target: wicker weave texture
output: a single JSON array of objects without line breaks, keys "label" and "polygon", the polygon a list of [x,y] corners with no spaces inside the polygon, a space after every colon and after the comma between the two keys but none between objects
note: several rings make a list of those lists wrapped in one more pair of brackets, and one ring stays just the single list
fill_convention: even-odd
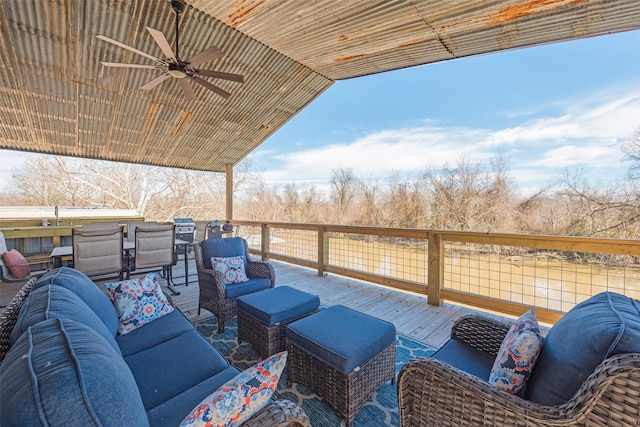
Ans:
[{"label": "wicker weave texture", "polygon": [[288,400],[277,400],[261,410],[251,418],[243,423],[243,426],[250,427],[265,427],[269,426],[290,427],[311,427],[310,421],[304,410]]},{"label": "wicker weave texture", "polygon": [[395,381],[396,351],[396,343],[393,341],[361,366],[348,374],[344,374],[309,354],[286,339],[286,348],[289,353],[287,365],[287,383],[302,383],[311,389],[329,404],[350,426],[358,413],[375,390],[388,380]]},{"label": "wicker weave texture", "polygon": [[252,316],[238,308],[238,343],[244,341],[250,343],[262,358],[265,358],[286,349],[285,339],[287,326],[291,323],[317,312],[318,310],[313,311],[281,323],[270,326],[264,324]]},{"label": "wicker weave texture", "polygon": [[[198,315],[203,307],[215,315],[218,320],[218,333],[224,332],[226,319],[234,318],[237,314],[237,303],[236,298],[226,298],[226,285],[222,273],[205,267],[202,252],[200,241],[193,245],[195,255],[199,286]],[[271,280],[270,288],[275,287],[275,271],[272,265],[267,262],[255,260],[249,253],[247,242],[245,239],[244,243],[245,251],[244,255],[247,260],[247,273],[248,277],[267,278]]]},{"label": "wicker weave texture", "polygon": [[[482,380],[435,359],[428,357],[415,358],[404,365],[398,377],[397,391],[400,425],[405,427],[414,426],[520,426],[528,427],[541,426],[605,426],[628,427],[640,425],[640,353],[617,355],[607,359],[596,368],[572,399],[562,405],[552,407],[544,406],[498,390]],[[469,331],[477,329],[482,337],[493,329],[496,335],[487,341],[494,342],[504,334],[504,327],[490,320],[478,318],[474,327],[474,317],[467,317],[464,321],[464,336],[465,342],[479,342],[487,337],[474,340]],[[451,335],[457,334],[455,325]]]},{"label": "wicker weave texture", "polygon": [[38,277],[33,277],[28,280],[7,305],[0,316],[0,364],[5,357],[11,346],[10,339],[10,335],[17,321],[18,316],[23,303],[29,294]]}]

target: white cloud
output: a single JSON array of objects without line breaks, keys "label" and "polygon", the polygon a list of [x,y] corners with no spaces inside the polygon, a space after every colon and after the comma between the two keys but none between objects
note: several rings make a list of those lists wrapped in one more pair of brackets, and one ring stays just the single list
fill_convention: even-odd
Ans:
[{"label": "white cloud", "polygon": [[602,174],[623,174],[626,168],[622,161],[623,155],[619,146],[629,138],[640,123],[640,89],[629,94],[628,87],[626,93],[614,92],[565,101],[563,111],[556,116],[538,117],[509,128],[496,130],[437,126],[431,122],[421,126],[385,130],[347,142],[306,150],[300,150],[276,156],[281,166],[278,170],[267,170],[265,179],[274,182],[296,182],[302,185],[327,183],[335,168],[351,168],[358,177],[388,178],[392,173],[409,174],[419,172],[431,167],[441,167],[446,164],[453,165],[464,155],[472,161],[484,162],[500,153],[510,157],[509,170],[518,183],[529,188],[536,182],[541,186],[545,185],[565,167],[582,166],[599,169]]}]

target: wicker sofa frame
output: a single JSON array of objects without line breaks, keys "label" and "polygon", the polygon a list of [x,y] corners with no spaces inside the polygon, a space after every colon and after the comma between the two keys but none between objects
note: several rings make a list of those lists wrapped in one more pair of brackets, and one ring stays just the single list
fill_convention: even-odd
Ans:
[{"label": "wicker sofa frame", "polygon": [[[640,425],[640,353],[628,353],[614,356],[603,361],[588,378],[572,399],[559,406],[543,406],[496,389],[483,380],[459,370],[445,363],[429,357],[414,358],[402,367],[398,377],[397,388],[400,425],[405,427],[426,425],[449,426],[605,426],[627,427]],[[452,337],[465,342],[478,349],[496,356],[510,325],[476,315],[460,318],[452,327]]]},{"label": "wicker sofa frame", "polygon": [[[237,316],[237,298],[226,298],[225,283],[222,273],[205,267],[202,252],[201,241],[193,245],[195,255],[199,286],[199,291],[198,314],[200,314],[202,307],[215,315],[218,320],[218,333],[224,332],[225,324],[226,320]],[[271,280],[270,288],[275,287],[275,271],[272,265],[267,262],[257,260],[250,255],[247,242],[243,238],[245,250],[244,254],[247,261],[247,277],[252,277],[267,278]]]},{"label": "wicker sofa frame", "polygon": [[[272,402],[244,423],[243,426],[252,427],[311,427],[310,421],[304,410],[292,402],[287,400],[277,400]],[[10,348],[10,335],[13,328],[17,321],[20,309],[38,278],[34,277],[28,281],[17,293],[0,315],[0,362],[1,364]]]}]

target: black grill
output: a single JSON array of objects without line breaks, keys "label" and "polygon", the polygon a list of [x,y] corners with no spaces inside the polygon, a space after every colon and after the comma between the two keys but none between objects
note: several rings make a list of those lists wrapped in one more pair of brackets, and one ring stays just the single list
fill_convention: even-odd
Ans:
[{"label": "black grill", "polygon": [[[194,241],[195,223],[192,218],[174,218],[173,221],[175,225],[175,238],[181,240],[186,241],[190,243]],[[179,246],[178,249],[180,254],[184,254],[186,246]]]}]

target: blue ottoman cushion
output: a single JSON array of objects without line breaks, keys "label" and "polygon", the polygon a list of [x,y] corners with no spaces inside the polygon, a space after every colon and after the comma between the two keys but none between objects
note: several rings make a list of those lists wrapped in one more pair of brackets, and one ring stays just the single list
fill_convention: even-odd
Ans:
[{"label": "blue ottoman cushion", "polygon": [[33,290],[45,285],[59,285],[70,290],[83,300],[103,322],[108,329],[115,337],[118,327],[118,318],[113,305],[109,297],[87,276],[78,270],[66,267],[62,267],[48,272],[38,279],[34,285]]},{"label": "blue ottoman cushion", "polygon": [[281,286],[275,288],[266,290],[243,296],[238,298],[237,305],[238,309],[251,316],[267,326],[271,326],[291,320],[311,312],[317,310],[320,302],[319,297],[287,286]]},{"label": "blue ottoman cushion", "polygon": [[110,332],[100,318],[73,292],[61,286],[46,285],[30,292],[21,309],[15,326],[11,334],[11,342],[15,343],[21,334],[30,327],[44,320],[55,318],[73,320],[89,327],[98,333],[120,354],[120,350],[111,331]]},{"label": "blue ottoman cushion", "polygon": [[[249,278],[249,280],[245,282],[228,284],[226,285],[225,290],[226,298],[228,299],[235,298],[252,293],[270,288],[271,284],[271,279],[267,278]],[[221,239],[224,240],[229,240],[227,239]]]},{"label": "blue ottoman cushion", "polygon": [[[233,238],[226,238],[206,239],[200,242],[203,256],[203,263],[207,269],[212,269],[210,258],[214,256],[219,257],[245,256],[245,244],[243,239],[239,237],[235,237]],[[245,257],[245,272],[247,268],[247,261]]]},{"label": "blue ottoman cushion", "polygon": [[344,374],[349,373],[378,353],[396,339],[396,330],[393,324],[342,306],[333,306],[294,322],[289,325],[286,331],[286,338],[304,351]]},{"label": "blue ottoman cushion", "polygon": [[571,399],[583,383],[601,362],[611,356],[622,353],[640,353],[640,303],[626,296],[610,292],[605,292],[594,296],[576,306],[567,313],[552,327],[544,341],[539,358],[528,382],[525,398],[543,405],[559,405]]},{"label": "blue ottoman cushion", "polygon": [[0,395],[0,425],[9,426],[55,425],[84,426],[120,426],[124,425],[139,426],[150,425],[134,377],[122,357],[113,350],[103,337],[90,328],[75,321],[60,319],[49,319],[32,326],[24,332],[10,350],[0,367],[0,381],[2,388]]}]

